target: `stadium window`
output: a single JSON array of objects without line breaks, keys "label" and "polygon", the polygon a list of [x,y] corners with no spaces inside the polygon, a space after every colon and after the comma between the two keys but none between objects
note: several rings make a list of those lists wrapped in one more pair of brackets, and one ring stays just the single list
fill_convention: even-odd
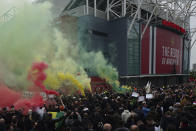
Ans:
[{"label": "stadium window", "polygon": [[91,33],[91,34],[103,37],[108,37],[108,34],[106,33],[94,30],[90,30],[89,33]]}]

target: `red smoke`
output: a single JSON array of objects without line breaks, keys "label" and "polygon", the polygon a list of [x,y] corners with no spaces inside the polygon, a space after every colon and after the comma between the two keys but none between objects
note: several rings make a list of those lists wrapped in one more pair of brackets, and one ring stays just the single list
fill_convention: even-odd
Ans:
[{"label": "red smoke", "polygon": [[30,99],[21,99],[17,101],[14,105],[15,109],[17,110],[21,109],[25,115],[26,114],[27,114],[30,108],[31,109],[32,109],[36,107],[42,107],[44,104],[45,103],[42,96],[41,97],[39,93],[37,93]]},{"label": "red smoke", "polygon": [[15,91],[10,89],[7,87],[3,85],[0,85],[0,107],[7,107],[7,106],[9,107],[13,105],[15,105],[13,104],[21,98],[21,93]]},{"label": "red smoke", "polygon": [[14,105],[16,110],[17,110],[21,109],[25,115],[26,114],[27,114],[29,110],[30,109],[34,109],[35,107],[39,107],[44,105],[45,101],[44,103],[43,97],[40,95],[40,91],[44,91],[48,96],[50,94],[59,95],[58,92],[50,90],[47,90],[43,84],[43,83],[47,76],[44,72],[44,70],[48,68],[48,65],[43,62],[39,62],[37,63],[33,63],[32,66],[31,70],[29,72],[28,76],[28,80],[32,82],[33,84],[33,86],[29,88],[32,88],[35,92],[37,89],[37,93],[35,93],[31,99],[23,99],[22,97],[22,93],[17,92],[5,86],[0,84],[0,107],[9,107],[13,105]]},{"label": "red smoke", "polygon": [[47,95],[51,94],[55,95],[59,95],[59,93],[55,91],[51,90],[47,90],[43,84],[44,80],[48,77],[47,76],[44,72],[44,70],[48,68],[48,65],[46,63],[42,62],[36,62],[38,63],[34,63],[33,62],[32,67],[29,73],[28,78],[29,81],[33,82],[35,88],[37,87],[41,88],[41,90],[45,92]]},{"label": "red smoke", "polygon": [[41,97],[39,93],[34,94],[34,96],[30,99],[24,99],[22,98],[22,94],[11,89],[10,89],[7,87],[3,85],[0,85],[0,107],[2,108],[6,107],[10,107],[14,105],[15,109],[17,110],[21,109],[22,110],[24,114],[28,113],[29,108],[30,109],[33,109],[35,107],[39,107],[44,105],[44,101],[42,95]]}]

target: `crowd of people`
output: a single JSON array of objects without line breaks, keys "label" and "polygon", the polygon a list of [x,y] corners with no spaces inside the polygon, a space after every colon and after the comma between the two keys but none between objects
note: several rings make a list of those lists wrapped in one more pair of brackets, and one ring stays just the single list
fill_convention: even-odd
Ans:
[{"label": "crowd of people", "polygon": [[88,93],[84,96],[80,95],[75,95],[63,96],[60,98],[55,98],[56,104],[49,105],[45,105],[42,107],[38,107],[29,111],[28,114],[23,114],[21,110],[15,110],[13,105],[11,108],[1,108],[0,113],[0,131],[196,131],[196,101],[195,86],[190,86],[177,85],[175,86],[170,86],[159,88],[153,88],[150,93],[154,96],[150,98],[142,100],[138,100],[138,97],[133,95],[132,96],[133,92],[138,93],[141,97],[146,95],[146,89],[139,89],[123,94],[119,94],[111,91],[100,94],[96,94]]}]

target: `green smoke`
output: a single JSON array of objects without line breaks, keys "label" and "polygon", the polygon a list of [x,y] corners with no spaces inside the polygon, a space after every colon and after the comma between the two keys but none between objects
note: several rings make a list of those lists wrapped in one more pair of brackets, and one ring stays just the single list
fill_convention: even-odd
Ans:
[{"label": "green smoke", "polygon": [[[64,74],[68,73],[73,75],[83,86],[88,87],[90,84],[90,80],[85,70],[86,68],[90,69],[94,72],[99,76],[106,79],[113,87],[118,87],[118,74],[115,68],[107,62],[101,52],[88,52],[81,46],[80,41],[76,41],[77,35],[69,28],[62,28],[66,32],[62,33],[57,29],[53,26],[54,18],[51,13],[50,10],[52,6],[51,4],[47,2],[34,4],[27,2],[27,0],[16,0],[15,3],[10,3],[7,5],[11,8],[13,4],[16,8],[16,15],[8,21],[0,25],[0,77],[1,81],[5,82],[8,86],[21,88],[23,87],[27,87],[28,85],[26,78],[28,70],[33,62],[40,61],[45,61],[49,65],[48,74],[55,76],[50,78],[57,77],[59,72]],[[0,9],[1,5],[6,6],[6,1],[2,4],[0,3]],[[67,27],[73,22],[71,20]],[[56,90],[59,87],[55,87]]]},{"label": "green smoke", "polygon": [[86,69],[92,69],[90,70],[94,72],[100,77],[106,79],[106,81],[110,84],[115,88],[117,88],[119,86],[118,79],[118,74],[116,68],[115,68],[110,64],[108,62],[104,57],[102,53],[103,52],[86,52],[83,48],[83,51],[80,51],[80,55],[79,55],[80,57],[78,61],[78,63],[84,67]]},{"label": "green smoke", "polygon": [[[23,87],[27,85],[26,80],[27,72],[32,62],[34,62],[37,54],[42,53],[45,51],[44,49],[46,45],[50,44],[52,40],[51,39],[49,34],[51,34],[48,28],[53,18],[51,17],[49,9],[51,8],[51,4],[47,3],[39,4],[35,6],[24,0],[15,1],[8,3],[2,1],[0,2],[0,6],[3,5],[3,6],[12,7],[12,4],[16,9],[16,15],[11,17],[10,21],[2,22],[0,26],[0,64],[1,68],[0,73],[1,78],[7,85],[17,87]],[[8,9],[1,12],[6,12],[9,8]]]}]

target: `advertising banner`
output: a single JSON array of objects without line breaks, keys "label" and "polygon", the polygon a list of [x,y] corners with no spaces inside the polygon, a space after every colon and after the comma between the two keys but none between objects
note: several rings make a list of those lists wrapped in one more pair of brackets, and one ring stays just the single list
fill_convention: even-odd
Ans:
[{"label": "advertising banner", "polygon": [[156,59],[155,64],[156,62],[155,70],[155,74],[181,74],[182,68],[182,51],[183,41],[182,36],[175,33],[171,31],[157,27],[156,29],[155,27],[155,41],[156,41],[155,45],[156,53],[153,55],[156,55]]}]

